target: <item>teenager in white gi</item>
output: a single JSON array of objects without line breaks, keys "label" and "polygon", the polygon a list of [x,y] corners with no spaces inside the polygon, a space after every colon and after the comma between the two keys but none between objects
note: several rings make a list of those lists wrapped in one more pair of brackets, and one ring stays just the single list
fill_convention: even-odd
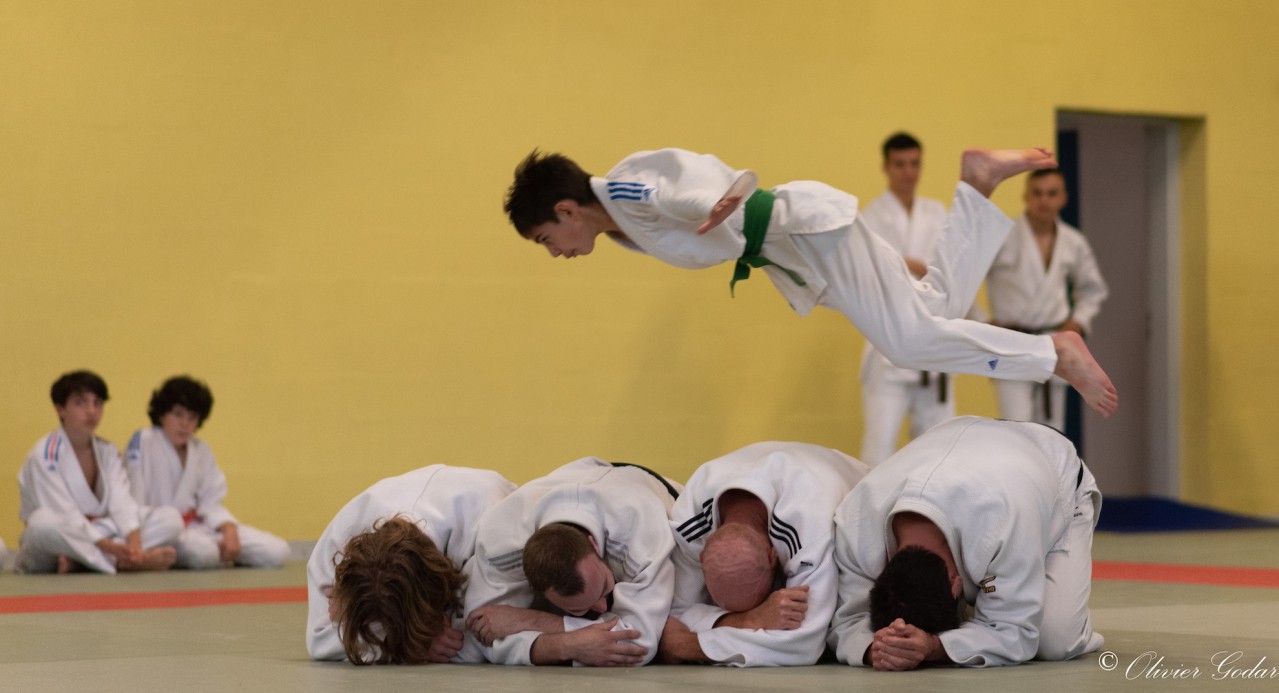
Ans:
[{"label": "teenager in white gi", "polygon": [[[513,491],[516,486],[494,471],[445,466],[437,464],[379,481],[347,503],[325,529],[308,560],[308,618],[306,640],[308,654],[316,660],[349,660],[358,663],[379,661],[410,663],[412,652],[426,650],[417,658],[424,662],[484,662],[483,655],[473,639],[464,639],[461,610],[447,615],[448,621],[441,621],[430,642],[413,644],[402,638],[392,638],[401,651],[385,653],[354,638],[356,627],[344,637],[335,620],[331,602],[340,563],[344,573],[375,573],[371,584],[385,589],[366,589],[361,597],[374,603],[355,605],[354,618],[377,621],[385,635],[387,627],[377,615],[389,612],[411,611],[399,600],[403,593],[390,587],[399,579],[427,584],[435,579],[432,575],[399,575],[397,566],[420,564],[416,561],[405,561],[400,551],[405,541],[394,541],[373,555],[353,544],[377,534],[388,520],[397,519],[411,524],[413,531],[431,541],[431,551],[442,555],[459,575],[474,553],[477,528],[482,515]],[[359,581],[351,581],[351,588],[365,587]],[[347,640],[356,657],[349,656]],[[443,612],[437,605],[422,605]],[[352,561],[369,564],[353,566]]]},{"label": "teenager in white gi", "polygon": [[521,236],[546,246],[552,257],[590,254],[601,232],[629,248],[682,268],[700,269],[740,258],[734,277],[744,277],[752,266],[763,266],[777,288],[801,316],[819,304],[841,312],[882,352],[898,366],[988,375],[992,377],[1044,381],[1056,372],[1074,385],[1094,408],[1108,416],[1118,404],[1115,389],[1076,333],[1029,336],[957,318],[967,312],[993,257],[1012,223],[987,197],[1003,179],[1030,169],[1050,167],[1056,163],[1046,150],[967,150],[962,160],[961,179],[934,262],[923,281],[913,281],[900,255],[858,220],[856,198],[814,180],[788,183],[767,191],[758,189],[754,172],[733,170],[714,157],[674,149],[629,155],[603,178],[592,177],[565,156],[531,153],[518,167],[504,207]]},{"label": "teenager in white gi", "polygon": [[[840,573],[839,602],[828,640],[840,662],[886,670],[908,670],[930,661],[976,667],[1016,664],[1032,659],[1065,660],[1099,648],[1104,639],[1092,630],[1089,608],[1092,534],[1102,499],[1094,480],[1069,441],[1045,425],[961,416],[931,429],[878,466],[858,484],[836,511],[835,557]],[[972,617],[960,623],[959,609],[965,603],[972,606]]]},{"label": "teenager in white gi", "polygon": [[[467,627],[484,645],[486,658],[493,663],[526,665],[572,663],[593,666],[638,666],[653,659],[670,607],[675,580],[669,556],[674,544],[668,518],[676,490],[654,474],[637,466],[615,465],[590,457],[574,461],[517,489],[481,519],[474,560],[468,564],[466,597]],[[569,595],[554,583],[538,592],[530,561],[537,558],[540,574],[548,552],[565,551],[566,544],[574,552],[561,555],[562,572],[568,572]],[[544,600],[563,616],[533,606]]]},{"label": "teenager in white gi", "polygon": [[671,513],[676,545],[673,557],[677,579],[674,600],[661,645],[662,660],[705,662],[742,666],[795,666],[816,664],[824,649],[827,629],[836,606],[837,572],[832,555],[834,509],[868,470],[868,466],[836,450],[802,443],[768,442],[754,444],[704,464],[693,474]]},{"label": "teenager in white gi", "polygon": [[28,455],[18,477],[21,498],[20,519],[26,523],[14,564],[17,571],[29,573],[54,572],[63,573],[84,569],[111,574],[118,571],[165,570],[175,562],[174,544],[182,528],[181,516],[173,508],[139,508],[131,495],[128,480],[116,446],[94,435],[108,397],[105,381],[90,371],[76,371],[61,376],[51,387],[51,396],[62,427],[40,439]]},{"label": "teenager in white gi", "polygon": [[182,515],[185,526],[177,545],[177,566],[194,569],[207,569],[227,565],[279,568],[288,557],[290,550],[287,541],[270,533],[241,523],[222,505],[227,493],[226,477],[218,466],[210,447],[194,435],[211,413],[214,398],[205,384],[187,376],[177,376],[167,380],[153,394],[147,411],[153,426],[133,433],[126,452],[126,465],[134,498],[143,505],[173,507]]},{"label": "teenager in white gi", "polygon": [[[896,367],[868,341],[864,348],[860,375],[863,421],[861,460],[872,467],[897,450],[898,435],[903,419],[909,416],[912,439],[933,426],[955,416],[953,392],[947,374]],[[900,131],[886,139],[882,146],[883,170],[888,180],[888,189],[868,203],[862,213],[866,226],[901,254],[912,276],[921,280],[926,273],[947,215],[943,202],[915,195],[922,166],[922,144],[911,135]]]},{"label": "teenager in white gi", "polygon": [[[1064,177],[1058,169],[1034,171],[1027,179],[1024,195],[1025,212],[1015,220],[1011,233],[995,258],[987,277],[987,292],[995,325],[1037,334],[1063,330],[1085,335],[1108,294],[1108,289],[1087,240],[1079,230],[1061,220],[1059,214],[1068,201]],[[995,381],[1001,416],[1006,419],[1041,422],[1064,431],[1065,382],[1055,377],[1046,383]]]}]

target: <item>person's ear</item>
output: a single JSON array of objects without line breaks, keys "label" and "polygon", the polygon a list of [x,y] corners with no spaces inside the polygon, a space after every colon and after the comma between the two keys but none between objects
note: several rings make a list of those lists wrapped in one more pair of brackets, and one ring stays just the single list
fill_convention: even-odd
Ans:
[{"label": "person's ear", "polygon": [[603,555],[593,535],[588,535],[588,539],[596,554],[601,556]]}]

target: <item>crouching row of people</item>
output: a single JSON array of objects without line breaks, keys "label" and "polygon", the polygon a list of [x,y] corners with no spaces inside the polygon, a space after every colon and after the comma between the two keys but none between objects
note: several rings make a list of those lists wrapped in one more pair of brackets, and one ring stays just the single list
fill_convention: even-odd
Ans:
[{"label": "crouching row of people", "polygon": [[105,380],[91,371],[74,371],[59,378],[51,387],[51,398],[61,426],[35,443],[19,474],[21,520],[26,524],[15,559],[15,569],[27,573],[93,571],[105,573],[167,569],[173,566],[197,569],[231,565],[278,568],[291,553],[286,540],[241,523],[222,505],[228,485],[208,445],[194,435],[210,415],[214,398],[205,384],[184,375],[168,379],[152,394],[147,413],[153,426],[139,430],[131,438],[123,461],[116,446],[96,435],[109,396]]},{"label": "crouching row of people", "polygon": [[1089,617],[1092,533],[1101,500],[1094,479],[1065,437],[1042,425],[961,416],[935,427],[874,469],[838,451],[802,443],[760,442],[701,465],[684,487],[643,467],[584,457],[518,488],[493,471],[434,465],[376,483],[345,506],[325,531],[308,563],[309,607],[306,642],[312,658],[368,663],[478,663],[619,666],[689,662],[744,666],[808,665],[830,654],[842,663],[905,671],[929,663],[986,666],[1068,659],[1101,647]]}]

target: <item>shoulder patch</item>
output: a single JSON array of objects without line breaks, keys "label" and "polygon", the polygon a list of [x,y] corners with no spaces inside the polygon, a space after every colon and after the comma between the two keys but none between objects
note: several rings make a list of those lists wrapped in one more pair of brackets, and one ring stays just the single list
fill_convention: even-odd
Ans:
[{"label": "shoulder patch", "polygon": [[[59,461],[60,436],[56,433],[50,435],[45,447],[44,454],[44,460],[54,462]],[[51,472],[54,467],[50,465]]]},{"label": "shoulder patch", "polygon": [[609,181],[606,186],[610,200],[624,200],[642,202],[651,202],[651,195],[657,189],[653,186],[637,182]]}]

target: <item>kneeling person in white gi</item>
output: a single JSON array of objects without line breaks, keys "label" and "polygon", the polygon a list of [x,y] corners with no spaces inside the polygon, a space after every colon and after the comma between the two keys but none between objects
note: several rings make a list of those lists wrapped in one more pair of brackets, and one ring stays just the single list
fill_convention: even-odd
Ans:
[{"label": "kneeling person in white gi", "polygon": [[[875,468],[837,509],[835,558],[840,572],[839,602],[828,639],[840,662],[886,670],[910,670],[928,662],[977,667],[1017,664],[1034,658],[1056,662],[1098,649],[1104,640],[1092,628],[1089,607],[1092,532],[1102,499],[1094,480],[1069,441],[1045,425],[962,416],[933,428]],[[961,621],[959,611],[966,602],[973,610],[971,618]]]},{"label": "kneeling person in white gi", "polygon": [[86,569],[104,573],[168,569],[175,561],[174,543],[182,529],[181,517],[173,508],[139,508],[131,496],[128,479],[115,446],[95,435],[108,394],[105,382],[91,371],[76,371],[61,376],[51,387],[51,397],[62,427],[40,439],[28,455],[19,477],[21,499],[20,518],[26,523],[15,564],[17,571],[30,573],[53,572],[63,573]]},{"label": "kneeling person in white gi", "polygon": [[504,664],[578,664],[594,666],[638,666],[652,660],[671,605],[674,581],[670,555],[674,545],[668,514],[678,492],[672,484],[646,469],[630,465],[615,465],[588,456],[520,487],[482,518],[474,560],[467,566],[466,628],[484,645],[487,661]]},{"label": "kneeling person in white gi", "polygon": [[839,503],[867,472],[869,467],[839,451],[801,443],[769,442],[754,444],[704,464],[693,475],[671,513],[676,545],[673,560],[677,574],[673,607],[661,643],[661,660],[704,662],[743,666],[791,666],[815,664],[823,653],[827,628],[836,605],[837,572],[832,557],[833,515]]},{"label": "kneeling person in white gi", "polygon": [[345,505],[325,529],[308,561],[308,618],[306,640],[308,654],[316,660],[347,660],[356,664],[480,663],[485,659],[473,639],[464,639],[462,613],[465,580],[463,568],[473,555],[478,522],[485,512],[516,488],[497,472],[436,464],[377,482]]},{"label": "kneeling person in white gi", "polygon": [[227,493],[226,477],[219,468],[208,444],[194,435],[209,417],[213,403],[212,393],[203,383],[187,376],[177,376],[167,380],[153,393],[147,412],[153,426],[134,433],[127,448],[126,461],[133,493],[138,502],[147,506],[176,508],[186,525],[177,543],[177,566],[196,569],[216,568],[222,565],[237,565],[255,567],[280,567],[289,555],[289,544],[280,537],[241,523],[221,504]]}]

